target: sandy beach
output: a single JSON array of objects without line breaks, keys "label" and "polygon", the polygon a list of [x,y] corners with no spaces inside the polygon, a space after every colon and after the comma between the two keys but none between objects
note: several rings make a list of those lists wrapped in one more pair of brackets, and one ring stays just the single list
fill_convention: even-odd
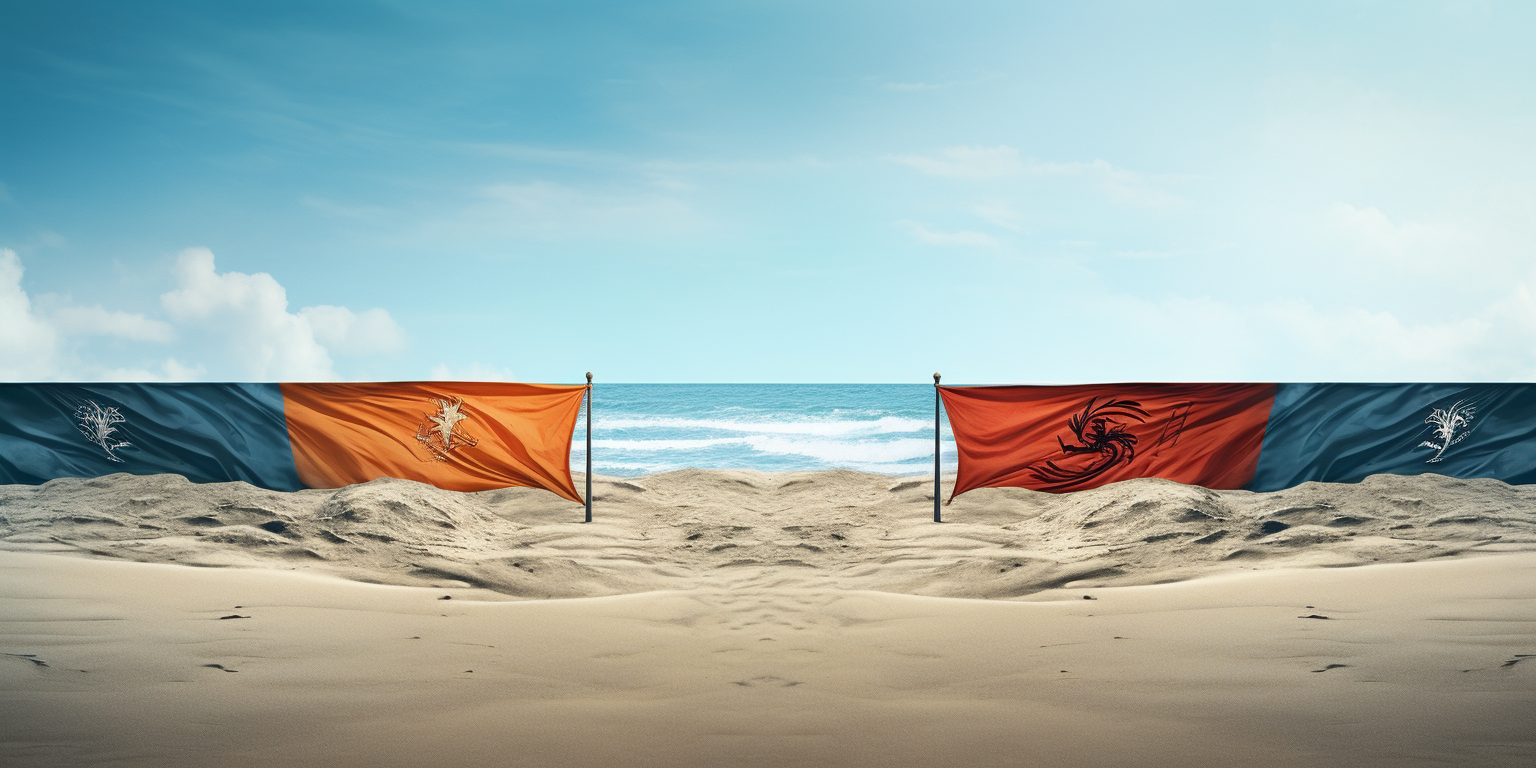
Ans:
[{"label": "sandy beach", "polygon": [[625,479],[595,478],[595,523],[581,524],[581,507],[526,488],[463,495],[391,479],[335,491],[269,492],[241,484],[193,485],[176,476],[124,476],[0,488],[0,761],[7,765],[353,765],[926,766],[959,765],[1294,766],[1531,765],[1536,749],[1536,487],[1443,478],[1376,476],[1356,485],[1310,484],[1272,494],[1214,491],[1147,479],[1064,496],[992,488],[963,495],[933,524],[931,479],[842,472],[687,471]]}]

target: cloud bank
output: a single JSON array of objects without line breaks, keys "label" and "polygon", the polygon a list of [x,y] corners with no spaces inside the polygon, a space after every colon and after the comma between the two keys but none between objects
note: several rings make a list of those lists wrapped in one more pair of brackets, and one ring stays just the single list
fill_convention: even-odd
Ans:
[{"label": "cloud bank", "polygon": [[[67,297],[53,296],[36,303],[23,286],[24,269],[20,257],[12,249],[0,249],[0,379],[15,381],[104,380],[194,380],[212,378],[258,381],[322,381],[338,379],[335,358],[385,355],[405,349],[407,336],[386,310],[375,308],[357,312],[342,306],[321,305],[290,311],[285,288],[268,273],[218,272],[213,252],[201,247],[181,251],[171,274],[176,288],[159,296],[164,319],[105,307],[75,305]],[[103,365],[102,359],[128,357],[128,365]],[[114,344],[110,356],[91,345],[103,341]]]}]

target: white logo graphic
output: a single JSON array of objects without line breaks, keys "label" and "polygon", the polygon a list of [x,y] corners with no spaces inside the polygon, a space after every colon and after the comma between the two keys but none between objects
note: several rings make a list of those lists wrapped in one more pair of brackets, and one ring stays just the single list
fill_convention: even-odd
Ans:
[{"label": "white logo graphic", "polygon": [[460,411],[463,405],[462,399],[450,400],[433,399],[439,410],[435,413],[424,414],[424,419],[418,426],[416,438],[428,452],[434,460],[446,461],[457,448],[475,446],[478,441],[457,428],[461,423],[471,417]]},{"label": "white logo graphic", "polygon": [[1423,441],[1419,447],[1436,448],[1436,454],[1427,460],[1427,464],[1441,461],[1446,450],[1451,446],[1462,441],[1467,436],[1471,422],[1476,412],[1475,407],[1462,401],[1458,401],[1447,409],[1434,409],[1424,422],[1435,426],[1434,435],[1436,439]]},{"label": "white logo graphic", "polygon": [[117,449],[131,447],[129,442],[113,440],[112,435],[118,430],[113,425],[126,422],[116,407],[103,408],[93,401],[88,401],[77,408],[75,415],[78,430],[91,442],[101,447],[106,453],[108,458],[116,463],[125,461],[114,453]]}]

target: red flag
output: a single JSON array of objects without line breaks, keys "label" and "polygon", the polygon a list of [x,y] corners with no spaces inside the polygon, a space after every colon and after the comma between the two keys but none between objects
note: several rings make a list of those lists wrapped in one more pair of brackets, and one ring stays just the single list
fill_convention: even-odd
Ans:
[{"label": "red flag", "polygon": [[951,497],[979,487],[1021,487],[1053,492],[1084,490],[1131,478],[1156,477],[1213,488],[1240,488],[1253,477],[1276,387],[1272,384],[1098,384],[1070,386],[939,387],[959,451],[959,472]]}]

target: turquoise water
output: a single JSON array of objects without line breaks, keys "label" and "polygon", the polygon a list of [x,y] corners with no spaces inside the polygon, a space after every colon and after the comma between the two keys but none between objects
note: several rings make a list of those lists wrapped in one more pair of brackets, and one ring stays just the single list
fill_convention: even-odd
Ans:
[{"label": "turquoise water", "polygon": [[[593,471],[599,475],[632,476],[685,468],[778,471],[848,469],[896,475],[932,472],[934,441],[934,387],[928,384],[598,384],[593,391]],[[572,470],[582,470],[586,458],[584,422],[579,421],[572,449]],[[943,469],[955,469],[954,443],[946,421],[941,423]]]}]

